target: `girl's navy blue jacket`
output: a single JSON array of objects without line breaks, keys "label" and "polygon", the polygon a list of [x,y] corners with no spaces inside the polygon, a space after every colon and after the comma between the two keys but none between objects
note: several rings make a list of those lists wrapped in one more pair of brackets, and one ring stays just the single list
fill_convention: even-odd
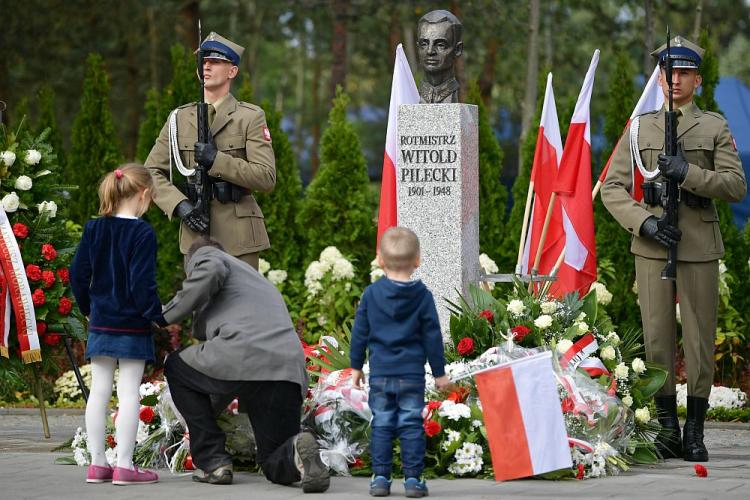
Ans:
[{"label": "girl's navy blue jacket", "polygon": [[155,233],[149,224],[141,219],[106,216],[86,222],[81,240],[70,267],[70,283],[80,311],[89,318],[89,331],[101,333],[149,333],[152,320],[162,326],[166,326],[156,284],[156,256],[157,242]]}]

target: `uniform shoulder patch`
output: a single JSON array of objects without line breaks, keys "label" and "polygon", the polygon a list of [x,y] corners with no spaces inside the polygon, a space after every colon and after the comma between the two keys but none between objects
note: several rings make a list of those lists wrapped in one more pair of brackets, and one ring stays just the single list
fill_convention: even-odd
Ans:
[{"label": "uniform shoulder patch", "polygon": [[269,128],[264,123],[262,132],[265,140],[269,142],[272,140]]}]

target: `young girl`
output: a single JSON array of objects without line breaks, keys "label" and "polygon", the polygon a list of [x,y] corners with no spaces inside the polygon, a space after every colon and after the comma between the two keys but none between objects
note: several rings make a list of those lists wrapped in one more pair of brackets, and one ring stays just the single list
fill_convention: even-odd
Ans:
[{"label": "young girl", "polygon": [[[109,481],[119,485],[157,482],[159,476],[155,472],[139,470],[132,461],[140,409],[139,389],[146,361],[153,361],[155,357],[151,321],[165,327],[161,304],[156,289],[155,273],[157,244],[155,233],[149,224],[139,218],[148,209],[151,198],[152,180],[147,170],[141,165],[127,164],[107,174],[99,186],[100,217],[87,222],[78,248],[70,268],[70,283],[81,312],[89,319],[89,333],[86,354],[92,365],[92,383],[85,416],[91,462],[87,475],[87,482],[98,483]],[[105,456],[105,421],[112,390],[115,367],[119,363],[118,389],[119,411],[116,421],[117,463],[113,470],[107,463]]]}]

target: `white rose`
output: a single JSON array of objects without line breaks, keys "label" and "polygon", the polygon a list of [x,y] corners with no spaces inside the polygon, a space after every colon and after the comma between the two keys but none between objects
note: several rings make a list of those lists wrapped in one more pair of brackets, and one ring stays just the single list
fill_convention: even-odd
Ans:
[{"label": "white rose", "polygon": [[648,408],[647,407],[643,407],[635,410],[635,417],[638,422],[644,423],[648,423],[651,419],[650,413]]},{"label": "white rose", "polygon": [[611,346],[605,346],[605,347],[601,349],[600,356],[602,360],[611,360],[615,359],[616,355],[616,353],[615,349]]},{"label": "white rose", "polygon": [[8,167],[12,166],[14,164],[16,157],[15,153],[11,151],[3,151],[0,155],[0,160]]},{"label": "white rose", "polygon": [[26,152],[25,158],[25,162],[29,165],[34,165],[38,164],[41,159],[42,156],[40,152],[36,150],[31,149]]},{"label": "white rose", "polygon": [[262,258],[259,258],[258,271],[263,275],[264,275],[270,270],[271,266],[269,262]]},{"label": "white rose", "polygon": [[546,301],[541,303],[541,309],[542,313],[547,314],[552,314],[557,311],[558,306],[556,302],[552,301]]},{"label": "white rose", "polygon": [[639,358],[635,358],[632,362],[632,368],[635,373],[640,374],[644,373],[646,371],[646,367],[644,361]]},{"label": "white rose", "polygon": [[552,317],[548,315],[542,315],[535,319],[534,324],[537,328],[544,329],[548,328],[552,325],[553,321]]},{"label": "white rose", "polygon": [[486,253],[482,253],[479,257],[479,261],[480,265],[483,269],[486,274],[490,274],[497,273],[499,269],[497,265]]},{"label": "white rose", "polygon": [[27,191],[31,189],[33,184],[32,180],[29,176],[22,175],[17,178],[15,184],[15,188],[22,191]]},{"label": "white rose", "polygon": [[511,314],[515,316],[519,316],[523,314],[525,310],[525,305],[521,300],[515,299],[511,300],[507,307],[507,311],[511,313]]},{"label": "white rose", "polygon": [[573,346],[573,342],[571,340],[567,339],[561,339],[557,344],[556,348],[558,352],[562,354],[566,352]]},{"label": "white rose", "polygon": [[627,395],[622,398],[622,400],[623,404],[628,407],[631,407],[633,403],[633,400],[632,396],[628,395]]},{"label": "white rose", "polygon": [[627,379],[627,378],[629,374],[629,368],[623,361],[616,366],[615,370],[615,374],[616,378],[621,379]]},{"label": "white rose", "polygon": [[6,212],[14,212],[18,209],[19,205],[19,197],[15,192],[11,192],[2,198],[2,203],[3,207]]},{"label": "white rose", "polygon": [[40,215],[46,212],[49,218],[54,218],[58,209],[57,204],[53,201],[45,201],[37,205]]},{"label": "white rose", "polygon": [[606,339],[611,345],[615,346],[619,345],[620,341],[620,339],[618,335],[613,331],[609,332]]},{"label": "white rose", "polygon": [[577,325],[580,333],[585,333],[589,331],[589,327],[587,323],[585,322],[579,322]]},{"label": "white rose", "polygon": [[591,286],[591,290],[595,290],[597,297],[597,301],[598,303],[606,306],[610,303],[613,297],[604,284],[599,282],[594,282]]},{"label": "white rose", "polygon": [[272,270],[268,272],[267,278],[273,285],[278,285],[282,283],[286,280],[288,275],[286,270]]}]

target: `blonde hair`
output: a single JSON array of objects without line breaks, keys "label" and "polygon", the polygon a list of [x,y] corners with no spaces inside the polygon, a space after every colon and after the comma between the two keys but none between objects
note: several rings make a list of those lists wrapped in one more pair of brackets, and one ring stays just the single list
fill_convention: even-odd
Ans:
[{"label": "blonde hair", "polygon": [[390,270],[397,271],[405,271],[413,269],[416,261],[420,254],[420,246],[419,239],[413,231],[403,227],[391,227],[382,235],[379,246],[379,252],[385,267]]},{"label": "blonde hair", "polygon": [[98,193],[100,201],[99,214],[103,216],[110,216],[115,215],[117,208],[122,201],[136,195],[142,191],[151,188],[153,184],[151,176],[146,168],[139,164],[133,163],[129,163],[120,166],[114,170],[106,174],[99,185]]}]

